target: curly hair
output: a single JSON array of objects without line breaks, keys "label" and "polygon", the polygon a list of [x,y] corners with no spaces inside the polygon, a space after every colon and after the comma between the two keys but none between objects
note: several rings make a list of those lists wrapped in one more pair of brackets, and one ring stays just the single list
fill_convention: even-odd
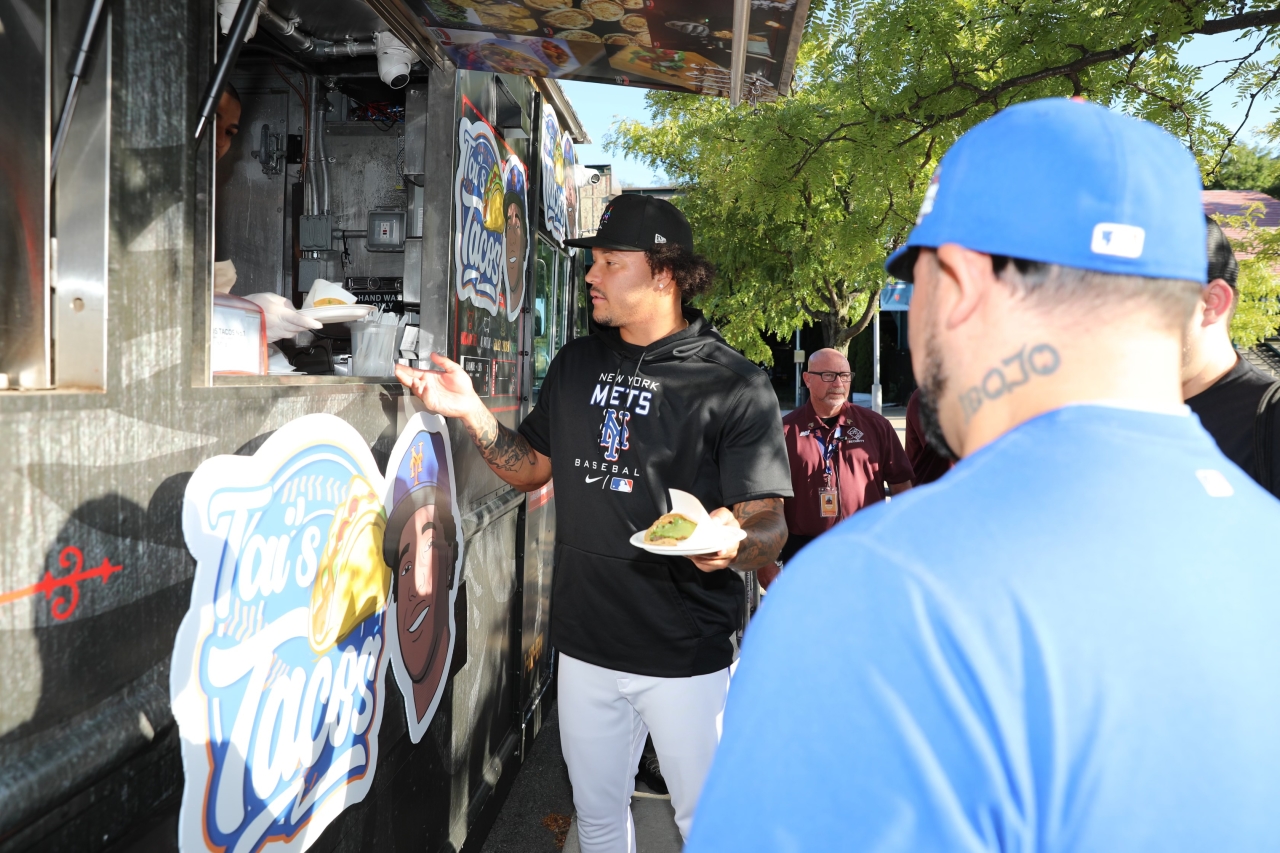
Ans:
[{"label": "curly hair", "polygon": [[704,256],[696,254],[679,244],[670,243],[645,249],[645,255],[652,273],[670,272],[684,302],[710,289],[715,273],[715,267]]}]

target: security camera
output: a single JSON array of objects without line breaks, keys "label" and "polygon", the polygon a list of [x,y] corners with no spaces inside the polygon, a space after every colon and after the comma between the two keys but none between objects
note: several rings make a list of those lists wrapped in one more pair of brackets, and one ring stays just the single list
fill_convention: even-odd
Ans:
[{"label": "security camera", "polygon": [[[218,0],[217,7],[221,33],[225,35],[229,34],[232,23],[240,5],[240,0]],[[247,43],[256,33],[260,11],[260,7],[254,9],[253,17],[245,37]],[[245,0],[245,2],[254,2],[254,0]]]},{"label": "security camera", "polygon": [[380,79],[393,89],[403,88],[407,84],[411,67],[415,59],[414,53],[395,36],[388,32],[377,32],[375,36],[376,57]]},{"label": "security camera", "polygon": [[574,179],[577,186],[584,186],[589,183],[596,184],[601,180],[601,173],[597,170],[591,169],[579,164],[575,164],[574,171]]}]

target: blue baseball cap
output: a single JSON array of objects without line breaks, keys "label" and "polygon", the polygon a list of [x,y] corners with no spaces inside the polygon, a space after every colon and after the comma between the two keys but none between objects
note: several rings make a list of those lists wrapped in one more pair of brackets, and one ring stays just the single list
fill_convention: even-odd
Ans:
[{"label": "blue baseball cap", "polygon": [[980,252],[1109,273],[1206,282],[1207,256],[1200,172],[1192,155],[1178,140],[1154,124],[1120,114],[1095,104],[1055,97],[1011,106],[966,132],[943,157],[933,175],[914,227],[905,245],[890,256],[884,268],[896,278],[911,283],[917,250],[952,243]]},{"label": "blue baseball cap", "polygon": [[443,435],[421,429],[415,436],[395,471],[392,506],[388,516],[384,538],[384,559],[388,565],[395,566],[398,562],[397,550],[404,526],[417,510],[428,505],[436,506],[439,511],[437,522],[441,524],[446,541],[455,542],[456,530],[452,507],[448,464]]}]

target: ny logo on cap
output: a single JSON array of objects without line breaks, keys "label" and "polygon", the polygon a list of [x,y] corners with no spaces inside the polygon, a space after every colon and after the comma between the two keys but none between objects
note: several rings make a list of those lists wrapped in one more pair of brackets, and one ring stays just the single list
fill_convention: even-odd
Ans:
[{"label": "ny logo on cap", "polygon": [[653,240],[654,244],[663,244],[667,243],[666,238],[661,235],[655,233]]}]

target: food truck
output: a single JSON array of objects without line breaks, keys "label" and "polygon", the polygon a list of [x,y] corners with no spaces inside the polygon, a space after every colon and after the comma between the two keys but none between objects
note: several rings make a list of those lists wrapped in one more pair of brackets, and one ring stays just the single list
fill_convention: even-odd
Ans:
[{"label": "food truck", "polygon": [[[463,431],[424,409],[390,374],[393,364],[426,365],[432,352],[457,360],[501,422],[514,427],[534,403],[551,358],[573,336],[590,333],[582,282],[587,258],[563,245],[579,231],[577,187],[590,177],[573,152],[588,139],[558,80],[571,79],[753,100],[786,94],[807,10],[806,0],[244,0],[0,0],[0,439],[8,457],[0,466],[0,850],[477,850],[539,726],[556,670],[547,636],[555,520],[554,482],[526,496],[493,476]],[[321,327],[274,339],[275,305],[314,319]]]}]

